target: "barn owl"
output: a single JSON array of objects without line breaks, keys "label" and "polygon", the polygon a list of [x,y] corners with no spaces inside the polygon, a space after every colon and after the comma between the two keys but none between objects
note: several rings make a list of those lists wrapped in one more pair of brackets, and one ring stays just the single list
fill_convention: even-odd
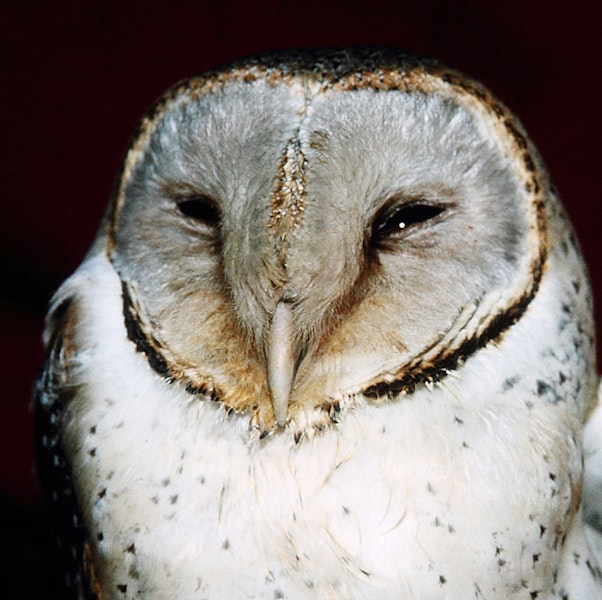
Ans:
[{"label": "barn owl", "polygon": [[354,48],[266,53],[239,61],[175,85],[144,116],[128,151],[99,234],[82,264],[57,292],[51,304],[45,334],[48,355],[36,387],[38,467],[60,534],[61,551],[69,563],[66,578],[73,598],[233,599],[587,599],[602,597],[600,438],[602,419],[597,398],[591,301],[586,272],[571,228],[539,156],[517,119],[481,85],[437,62],[390,49]]}]

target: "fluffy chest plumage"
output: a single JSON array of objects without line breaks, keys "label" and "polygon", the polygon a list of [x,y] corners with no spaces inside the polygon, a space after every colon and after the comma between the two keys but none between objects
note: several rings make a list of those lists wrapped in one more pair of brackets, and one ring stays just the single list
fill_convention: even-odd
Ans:
[{"label": "fluffy chest plumage", "polygon": [[154,598],[330,598],[395,598],[468,597],[480,591],[486,597],[529,597],[528,592],[553,588],[572,510],[571,472],[579,477],[579,456],[571,441],[570,422],[562,432],[550,426],[555,417],[553,406],[527,418],[528,409],[511,393],[488,405],[475,393],[456,395],[453,383],[378,407],[363,403],[343,416],[341,425],[295,445],[290,430],[250,443],[245,419],[227,414],[217,405],[193,398],[157,377],[125,339],[106,352],[118,350],[118,368],[108,377],[98,370],[66,415],[66,437],[74,466],[82,474],[77,491],[88,530],[89,555],[93,558],[103,598],[136,597],[140,592]]}]

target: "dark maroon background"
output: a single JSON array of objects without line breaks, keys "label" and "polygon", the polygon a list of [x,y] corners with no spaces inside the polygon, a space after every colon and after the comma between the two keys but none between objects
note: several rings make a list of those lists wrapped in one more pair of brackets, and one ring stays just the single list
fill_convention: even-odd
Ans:
[{"label": "dark maroon background", "polygon": [[152,3],[148,1],[48,1],[36,3],[30,0],[4,7],[0,16],[0,54],[3,64],[2,109],[3,195],[0,225],[0,344],[3,392],[0,406],[0,511],[19,533],[0,545],[3,552],[25,552],[35,564],[46,547],[36,538],[42,523],[32,464],[32,420],[30,410],[30,388],[42,356],[40,338],[44,308],[53,289],[77,266],[93,237],[104,208],[128,138],[144,110],[171,83],[242,55],[270,48],[357,44],[389,44],[436,57],[484,82],[518,114],[546,160],[582,241],[597,292],[602,300],[600,271],[598,194],[602,187],[600,158],[601,120],[602,3],[595,1],[548,2],[532,0],[510,2],[409,0],[334,1],[200,1]]}]

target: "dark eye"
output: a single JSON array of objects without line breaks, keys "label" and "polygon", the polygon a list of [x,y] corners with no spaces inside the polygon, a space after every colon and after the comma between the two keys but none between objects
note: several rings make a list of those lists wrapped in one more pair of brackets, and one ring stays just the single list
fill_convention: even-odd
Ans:
[{"label": "dark eye", "polygon": [[381,217],[376,220],[374,231],[375,235],[382,237],[391,238],[400,237],[404,235],[406,231],[414,226],[421,224],[436,217],[446,209],[442,206],[423,203],[416,203],[398,207],[392,211],[385,212]]},{"label": "dark eye", "polygon": [[200,222],[212,228],[218,226],[220,222],[220,214],[214,202],[211,198],[204,196],[193,196],[182,199],[177,202],[177,207],[180,213],[185,216]]}]

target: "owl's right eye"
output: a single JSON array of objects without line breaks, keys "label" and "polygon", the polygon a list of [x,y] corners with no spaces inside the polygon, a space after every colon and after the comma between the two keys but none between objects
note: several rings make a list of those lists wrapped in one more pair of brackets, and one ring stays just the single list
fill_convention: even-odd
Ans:
[{"label": "owl's right eye", "polygon": [[192,196],[181,199],[177,201],[177,207],[180,213],[184,216],[199,222],[210,228],[215,228],[219,226],[220,222],[220,213],[213,200],[206,196],[200,195],[198,196]]},{"label": "owl's right eye", "polygon": [[410,232],[424,225],[437,217],[446,210],[446,206],[432,203],[418,199],[415,201],[403,204],[392,209],[388,208],[382,214],[377,217],[373,226],[374,235],[381,241],[394,240],[400,239],[404,237]]}]

